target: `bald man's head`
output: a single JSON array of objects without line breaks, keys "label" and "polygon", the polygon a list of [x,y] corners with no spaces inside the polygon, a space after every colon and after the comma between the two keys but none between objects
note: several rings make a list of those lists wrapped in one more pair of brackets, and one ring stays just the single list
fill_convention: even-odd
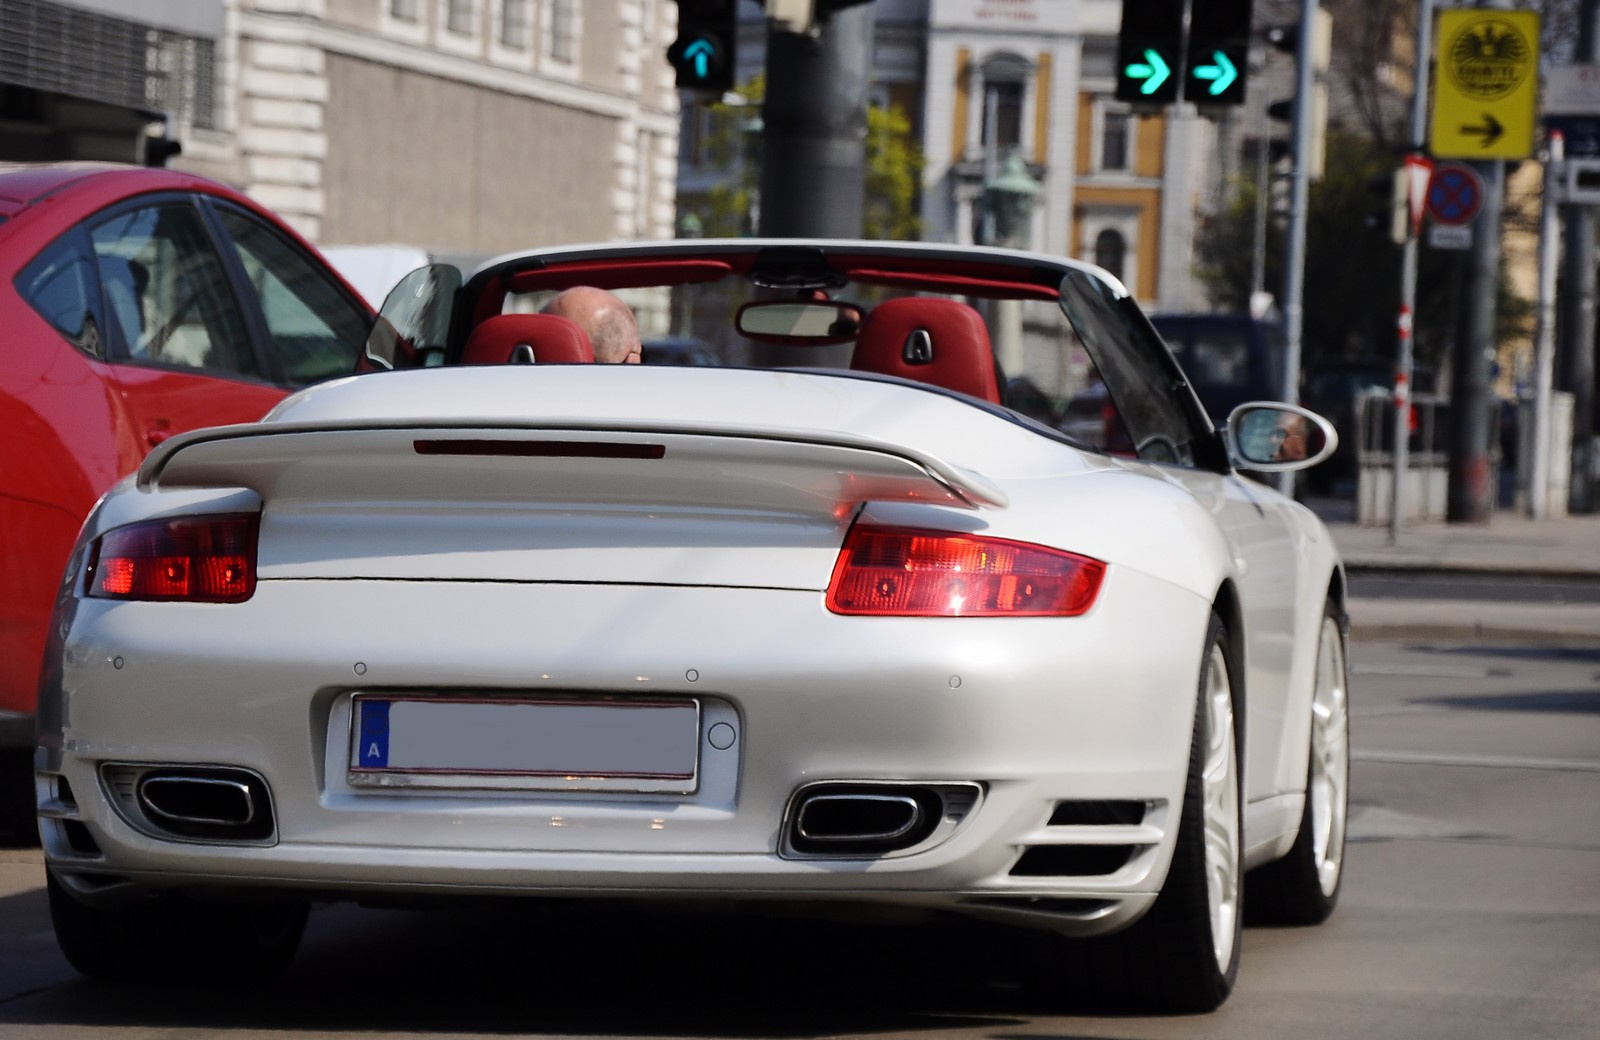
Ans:
[{"label": "bald man's head", "polygon": [[578,286],[562,291],[545,305],[543,312],[566,318],[578,324],[587,334],[597,362],[606,363],[639,363],[642,349],[635,316],[626,303],[612,293],[591,286]]}]

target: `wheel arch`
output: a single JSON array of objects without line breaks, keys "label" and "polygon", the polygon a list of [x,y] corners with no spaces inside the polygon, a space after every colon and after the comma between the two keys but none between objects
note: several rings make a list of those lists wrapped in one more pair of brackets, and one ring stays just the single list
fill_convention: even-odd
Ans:
[{"label": "wheel arch", "polygon": [[1244,627],[1241,605],[1237,588],[1231,579],[1223,579],[1212,599],[1212,612],[1221,620],[1226,636],[1231,674],[1229,678],[1235,716],[1235,739],[1241,755],[1240,768],[1244,768],[1243,751],[1245,746],[1246,704],[1249,695],[1246,686],[1246,647],[1243,635]]}]

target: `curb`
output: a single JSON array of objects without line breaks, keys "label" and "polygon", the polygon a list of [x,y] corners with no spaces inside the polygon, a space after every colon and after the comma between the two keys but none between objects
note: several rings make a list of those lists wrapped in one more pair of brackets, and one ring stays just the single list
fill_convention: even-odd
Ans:
[{"label": "curb", "polygon": [[1476,643],[1487,642],[1515,642],[1523,645],[1582,647],[1600,647],[1600,604],[1551,604],[1484,601],[1453,601],[1355,598],[1349,602],[1352,639],[1382,641],[1419,639]]},{"label": "curb", "polygon": [[1418,577],[1462,577],[1514,581],[1545,581],[1578,584],[1600,584],[1600,572],[1589,566],[1563,566],[1480,563],[1449,563],[1433,560],[1385,560],[1345,557],[1344,564],[1347,575],[1367,577],[1394,574]]}]

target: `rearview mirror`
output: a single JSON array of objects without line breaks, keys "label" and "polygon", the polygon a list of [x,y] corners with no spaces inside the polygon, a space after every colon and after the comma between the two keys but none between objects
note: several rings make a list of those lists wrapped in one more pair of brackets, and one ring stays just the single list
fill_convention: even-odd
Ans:
[{"label": "rearview mirror", "polygon": [[756,341],[792,345],[827,345],[849,342],[856,337],[862,318],[862,309],[857,305],[840,301],[814,301],[765,300],[746,303],[737,312],[735,326],[740,333]]}]

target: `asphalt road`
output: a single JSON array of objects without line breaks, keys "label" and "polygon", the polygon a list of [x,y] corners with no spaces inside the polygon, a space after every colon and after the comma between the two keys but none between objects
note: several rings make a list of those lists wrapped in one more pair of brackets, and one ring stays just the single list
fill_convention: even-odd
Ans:
[{"label": "asphalt road", "polygon": [[1160,1019],[1092,1016],[1040,1005],[1016,985],[1018,945],[1008,933],[805,922],[552,913],[501,907],[419,913],[338,907],[318,909],[300,957],[285,982],[259,993],[105,987],[79,980],[59,956],[49,929],[38,850],[0,850],[0,1037],[153,1039],[181,1037],[377,1036],[688,1037],[1149,1038],[1471,1040],[1593,1037],[1600,1008],[1600,650],[1385,643],[1353,647],[1353,812],[1345,894],[1334,919],[1318,929],[1247,929],[1240,986],[1223,1010],[1211,1016]]}]

